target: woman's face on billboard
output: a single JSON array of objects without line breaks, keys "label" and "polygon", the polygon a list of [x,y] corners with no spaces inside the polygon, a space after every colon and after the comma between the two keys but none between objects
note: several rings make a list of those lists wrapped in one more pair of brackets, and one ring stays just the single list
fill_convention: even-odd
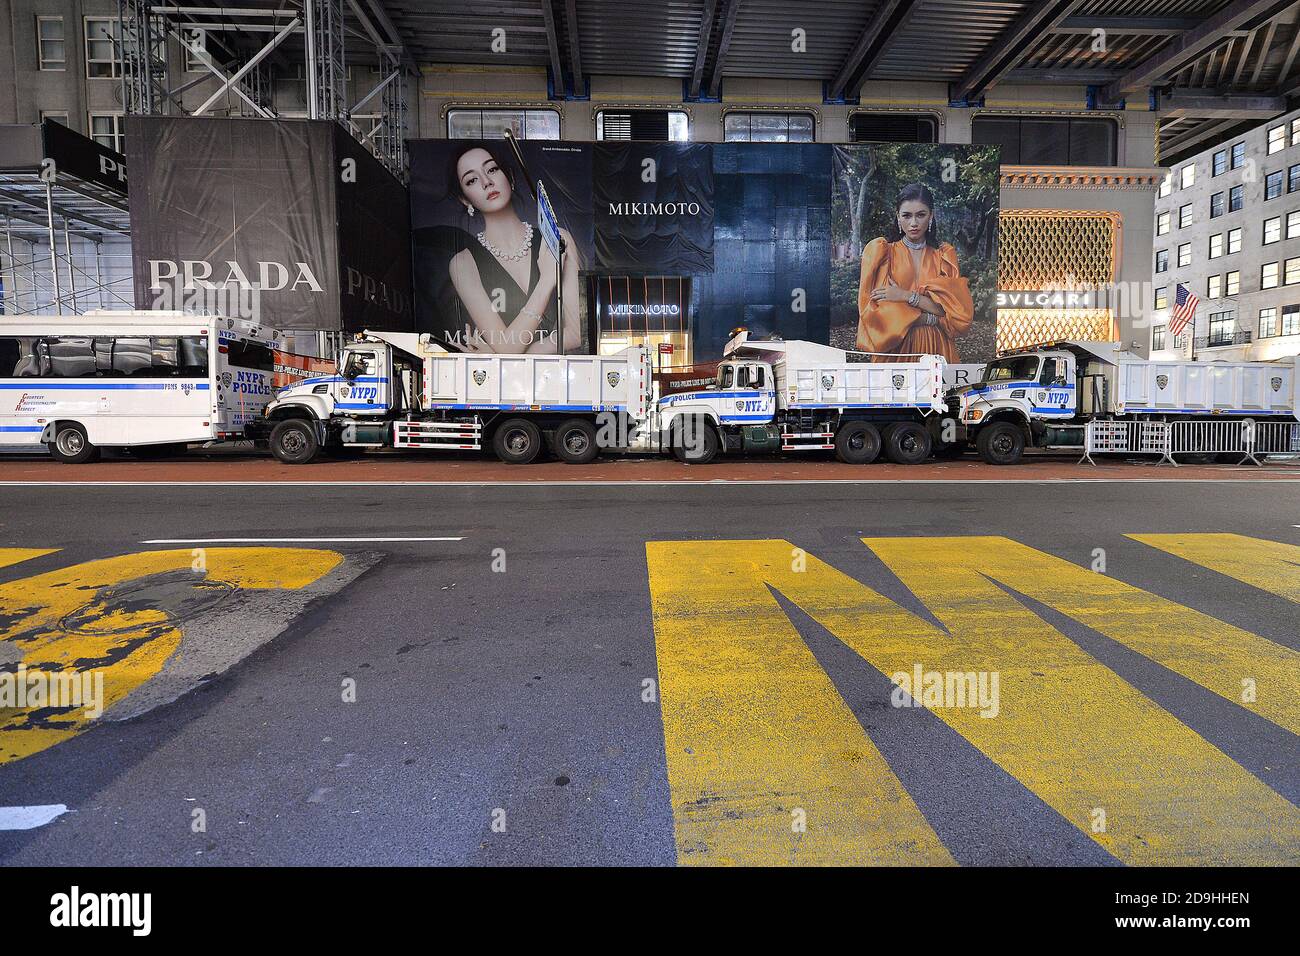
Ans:
[{"label": "woman's face on billboard", "polygon": [[930,209],[922,202],[918,200],[908,200],[901,204],[897,212],[898,228],[909,240],[916,242],[923,239],[929,226],[932,214]]},{"label": "woman's face on billboard", "polygon": [[487,150],[476,148],[468,151],[460,157],[457,166],[457,175],[464,200],[482,213],[494,212],[509,206],[512,196],[509,178]]}]

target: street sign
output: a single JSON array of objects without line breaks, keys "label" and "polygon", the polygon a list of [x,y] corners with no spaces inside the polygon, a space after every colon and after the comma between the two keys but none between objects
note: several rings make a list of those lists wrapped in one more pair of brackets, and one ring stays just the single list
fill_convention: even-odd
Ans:
[{"label": "street sign", "polygon": [[560,259],[562,246],[559,224],[543,183],[539,179],[538,184],[538,227],[543,239],[557,261]]},{"label": "street sign", "polygon": [[674,351],[674,345],[671,343],[660,343],[658,347],[659,354],[666,354],[671,355]]}]

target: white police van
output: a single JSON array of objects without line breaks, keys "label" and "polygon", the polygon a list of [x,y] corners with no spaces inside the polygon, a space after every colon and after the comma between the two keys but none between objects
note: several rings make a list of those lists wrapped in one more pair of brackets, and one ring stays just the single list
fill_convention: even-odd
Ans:
[{"label": "white police van", "polygon": [[274,332],[247,321],[177,312],[93,311],[82,315],[0,316],[0,448],[44,444],[60,462],[79,463],[95,459],[102,448],[129,448],[135,457],[165,457],[185,451],[187,444],[241,438],[246,423],[257,418],[273,395]]}]

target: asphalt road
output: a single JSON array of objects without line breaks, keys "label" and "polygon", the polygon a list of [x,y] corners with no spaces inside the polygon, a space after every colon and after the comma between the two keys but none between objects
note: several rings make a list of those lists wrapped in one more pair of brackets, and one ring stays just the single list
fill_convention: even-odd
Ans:
[{"label": "asphalt road", "polygon": [[[1300,776],[1295,719],[1297,559],[1258,541],[1300,545],[1300,483],[1128,483],[447,487],[4,487],[0,549],[52,549],[0,559],[0,669],[45,657],[86,666],[88,642],[108,670],[109,709],[102,719],[0,731],[0,808],[64,805],[67,811],[33,830],[0,830],[0,862],[8,864],[641,864],[796,861],[967,864],[1273,863],[1300,858]],[[893,664],[938,665],[958,645],[951,662],[1002,675],[1001,718],[958,709],[891,707]],[[343,538],[451,538],[460,540],[342,542]],[[1244,678],[1259,697],[1233,700]],[[1006,538],[967,544],[946,539],[975,535]],[[1061,593],[1036,592],[1047,581],[1063,582]],[[1130,534],[1176,535],[1139,543]]]}]

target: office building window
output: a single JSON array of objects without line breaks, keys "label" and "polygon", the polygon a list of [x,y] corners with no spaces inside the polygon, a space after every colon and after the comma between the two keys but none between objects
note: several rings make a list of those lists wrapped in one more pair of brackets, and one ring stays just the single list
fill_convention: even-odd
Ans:
[{"label": "office building window", "polygon": [[206,38],[206,31],[201,28],[187,27],[181,30],[183,39],[182,46],[184,57],[183,68],[186,73],[207,72],[208,69],[200,57],[207,57]]},{"label": "office building window", "polygon": [[1263,263],[1261,270],[1261,280],[1260,285],[1261,289],[1269,289],[1278,287],[1279,275],[1279,262]]},{"label": "office building window", "polygon": [[1223,215],[1225,211],[1225,195],[1223,192],[1213,193],[1210,199],[1210,218],[1216,218]]},{"label": "office building window", "polygon": [[89,126],[90,138],[104,146],[118,152],[124,152],[124,139],[122,122],[123,118],[121,113],[89,113]]},{"label": "office building window", "polygon": [[1234,144],[1231,148],[1231,161],[1230,165],[1233,170],[1239,168],[1244,164],[1245,158],[1245,141]]},{"label": "office building window", "polygon": [[65,111],[47,111],[43,110],[39,112],[42,123],[47,120],[58,123],[65,126],[69,126],[69,113]]},{"label": "office building window", "polygon": [[1273,307],[1264,308],[1259,311],[1258,333],[1259,337],[1269,337],[1278,335],[1277,309]]},{"label": "office building window", "polygon": [[1263,228],[1262,245],[1268,245],[1280,241],[1281,237],[1281,217],[1271,217],[1263,221]]},{"label": "office building window", "polygon": [[1241,247],[1242,229],[1238,227],[1228,231],[1227,236],[1227,254],[1231,255],[1240,252]]},{"label": "office building window", "polygon": [[1193,221],[1192,204],[1188,203],[1180,207],[1179,212],[1179,229],[1184,228],[1190,225]]},{"label": "office building window", "polygon": [[115,78],[120,76],[120,60],[117,53],[116,40],[118,33],[118,20],[114,18],[100,18],[88,17],[84,19],[85,31],[85,47],[87,78]]},{"label": "office building window", "polygon": [[1192,256],[1191,251],[1191,243],[1183,243],[1178,246],[1178,265],[1181,269],[1190,265]]},{"label": "office building window", "polygon": [[1240,289],[1240,272],[1235,270],[1225,273],[1224,294],[1228,296],[1234,296],[1238,294]]},{"label": "office building window", "polygon": [[1300,237],[1300,210],[1289,212],[1287,218],[1286,238],[1290,239]]},{"label": "office building window", "polygon": [[502,138],[507,130],[518,139],[560,140],[560,116],[557,110],[549,109],[458,109],[449,110],[447,116],[447,138],[490,139]]},{"label": "office building window", "polygon": [[1288,168],[1287,187],[1287,192],[1294,192],[1300,189],[1300,164],[1294,164]]},{"label": "office building window", "polygon": [[1165,348],[1166,332],[1166,326],[1153,326],[1151,347],[1153,351],[1160,351]]},{"label": "office building window", "polygon": [[1172,190],[1172,173],[1166,175],[1162,180],[1159,188],[1158,195],[1159,198],[1163,198],[1169,196]]},{"label": "office building window", "polygon": [[1300,305],[1288,305],[1283,307],[1280,334],[1284,336],[1296,335],[1300,333]]},{"label": "office building window", "polygon": [[1228,153],[1225,149],[1214,152],[1212,160],[1212,176],[1217,177],[1227,171]]},{"label": "office building window", "polygon": [[1271,200],[1281,196],[1283,189],[1283,171],[1280,170],[1266,174],[1265,201]]},{"label": "office building window", "polygon": [[1156,251],[1155,264],[1155,271],[1157,274],[1167,272],[1169,268],[1169,251],[1166,249]]},{"label": "office building window", "polygon": [[1181,188],[1188,188],[1195,184],[1195,164],[1191,163],[1183,167],[1180,172],[1180,182]]},{"label": "office building window", "polygon": [[1157,215],[1156,226],[1156,236],[1165,235],[1170,231],[1171,215],[1167,210]]},{"label": "office building window", "polygon": [[1241,210],[1244,203],[1244,186],[1238,185],[1233,187],[1229,191],[1229,211],[1232,212]]},{"label": "office building window", "polygon": [[1154,291],[1154,309],[1160,310],[1168,308],[1168,291],[1167,287],[1157,287]]},{"label": "office building window", "polygon": [[62,16],[37,16],[37,42],[40,71],[64,71],[66,67],[64,21]]},{"label": "office building window", "polygon": [[1293,257],[1285,261],[1283,277],[1283,284],[1288,285],[1300,283],[1300,257]]},{"label": "office building window", "polygon": [[1209,246],[1208,255],[1210,259],[1215,259],[1223,255],[1223,234],[1215,234],[1209,237]]},{"label": "office building window", "polygon": [[1214,274],[1207,277],[1207,299],[1215,299],[1220,297],[1222,288],[1222,275],[1218,274]]},{"label": "office building window", "polygon": [[655,110],[599,110],[597,116],[597,140],[686,141],[690,140],[688,115],[683,111]]},{"label": "office building window", "polygon": [[813,114],[806,113],[749,112],[728,112],[724,118],[724,142],[814,142],[815,126]]},{"label": "office building window", "polygon": [[985,114],[975,116],[972,125],[971,142],[977,145],[993,145],[1002,147],[1001,162],[1008,165],[1067,165],[1114,166],[1117,162],[1118,129],[1115,120],[1041,116],[1014,116]]},{"label": "office building window", "polygon": [[1286,131],[1286,126],[1279,126],[1268,129],[1267,137],[1267,154],[1271,155],[1285,148],[1287,144]]},{"label": "office building window", "polygon": [[1208,346],[1214,346],[1232,344],[1235,331],[1234,312],[1210,313],[1209,320],[1209,333]]}]

